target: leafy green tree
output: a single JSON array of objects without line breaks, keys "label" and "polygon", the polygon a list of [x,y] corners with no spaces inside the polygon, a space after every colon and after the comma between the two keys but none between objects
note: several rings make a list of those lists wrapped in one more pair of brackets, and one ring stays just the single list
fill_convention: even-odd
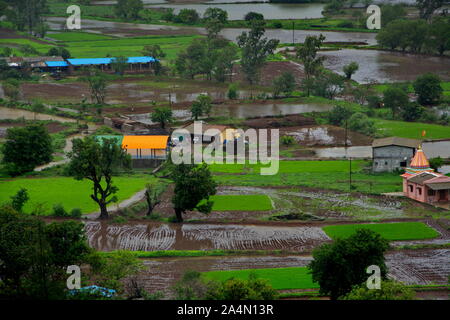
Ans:
[{"label": "leafy green tree", "polygon": [[310,81],[313,76],[317,75],[321,68],[322,68],[325,57],[318,57],[317,53],[326,38],[321,34],[319,37],[315,36],[307,36],[303,45],[297,47],[296,52],[296,57],[303,63],[304,67],[305,77],[305,81],[307,85],[307,93],[309,97],[310,91]]},{"label": "leafy green tree", "polygon": [[212,71],[215,79],[220,82],[225,82],[227,76],[232,74],[234,64],[237,59],[238,61],[238,50],[234,44],[230,43],[221,49],[216,51],[215,59]]},{"label": "leafy green tree", "polygon": [[388,88],[383,92],[383,100],[384,106],[392,110],[393,117],[395,118],[399,113],[402,108],[409,104],[409,98],[407,93],[399,87],[392,86]]},{"label": "leafy green tree", "polygon": [[34,113],[34,118],[36,121],[36,117],[37,113],[42,113],[46,108],[44,104],[38,102],[34,102],[31,106],[31,108]]},{"label": "leafy green tree", "polygon": [[[199,165],[183,163],[175,166],[171,174],[171,177],[175,183],[174,194],[172,201],[177,219],[180,223],[183,221],[183,215],[186,211],[196,209],[201,212],[206,214],[211,212],[213,202],[208,199],[216,193],[216,184],[206,163]],[[200,202],[204,199],[204,203]]]},{"label": "leafy green tree", "polygon": [[328,119],[329,122],[334,125],[341,126],[354,114],[354,112],[351,108],[344,106],[337,105],[329,112]]},{"label": "leafy green tree", "polygon": [[294,90],[296,84],[294,75],[290,72],[285,72],[273,80],[273,93],[274,97],[278,97],[281,93],[285,95],[286,96],[290,96]]},{"label": "leafy green tree", "polygon": [[92,137],[87,137],[83,139],[74,139],[72,152],[68,154],[70,161],[68,171],[76,180],[81,180],[86,179],[92,181],[93,185],[93,193],[89,196],[100,206],[100,218],[104,219],[108,218],[107,205],[118,200],[115,194],[119,189],[112,182],[113,175],[119,167],[129,169],[132,161],[126,151],[122,149],[115,139],[104,139],[99,143]]},{"label": "leafy green tree", "polygon": [[197,97],[197,98],[192,104],[191,109],[191,113],[193,118],[197,121],[199,117],[203,116],[204,115],[209,115],[212,107],[212,103],[211,98],[207,95],[202,94]]},{"label": "leafy green tree", "polygon": [[443,6],[445,0],[416,0],[416,6],[419,8],[420,12],[420,18],[424,19],[428,19],[433,13],[436,10]]},{"label": "leafy green tree", "polygon": [[414,81],[413,86],[415,92],[418,96],[418,102],[423,105],[430,105],[438,103],[440,101],[443,90],[441,86],[441,82],[440,77],[436,75],[431,73],[427,73],[420,76]]},{"label": "leafy green tree", "polygon": [[37,124],[33,124],[23,127],[11,128],[7,130],[6,141],[2,147],[3,159],[7,172],[12,175],[18,175],[32,170],[37,166],[51,161],[53,151],[51,138],[47,130],[43,125]]},{"label": "leafy green tree", "polygon": [[175,67],[178,73],[183,76],[192,79],[194,79],[195,76],[204,72],[204,67],[203,63],[206,58],[206,52],[207,48],[206,43],[200,39],[196,39],[183,51],[179,53],[175,62]]},{"label": "leafy green tree", "polygon": [[37,218],[26,215],[21,215],[9,207],[0,207],[0,266],[0,298],[5,299],[63,299],[66,293],[67,265],[80,265],[87,262],[87,257],[93,251],[88,247],[84,232],[83,224],[75,221],[56,222],[48,224]]},{"label": "leafy green tree", "polygon": [[186,9],[181,9],[177,16],[176,15],[175,22],[176,22],[188,24],[193,24],[197,23],[200,19],[200,17],[198,13],[195,9],[188,9],[184,8]]},{"label": "leafy green tree", "polygon": [[314,95],[324,97],[328,99],[334,99],[335,96],[343,90],[345,84],[343,77],[337,74],[330,72],[323,72],[318,75],[314,78],[310,79],[311,81],[308,90],[311,90]]},{"label": "leafy green tree", "polygon": [[351,292],[340,298],[340,300],[365,300],[363,301],[372,300],[414,300],[415,296],[415,292],[403,284],[399,282],[391,280],[385,280],[381,282],[381,288],[376,290],[368,289],[366,284],[354,287]]},{"label": "leafy green tree", "polygon": [[143,2],[140,0],[118,0],[114,8],[115,14],[120,18],[126,20],[134,20],[139,18],[139,12],[144,8],[143,6]]},{"label": "leafy green tree", "polygon": [[352,76],[359,68],[359,64],[356,62],[351,62],[350,64],[346,65],[343,67],[343,71],[347,79],[350,80]]},{"label": "leafy green tree", "polygon": [[91,96],[91,100],[96,103],[101,105],[105,103],[105,101],[107,90],[107,81],[104,75],[99,72],[99,71],[91,69],[92,70],[88,70],[88,75],[81,79],[87,83],[90,91]]},{"label": "leafy green tree", "polygon": [[367,115],[366,115],[362,113],[359,112],[355,113],[349,118],[348,123],[348,127],[349,129],[369,136],[373,136],[375,134],[376,130],[374,123],[374,121],[368,118]]},{"label": "leafy green tree", "polygon": [[250,21],[250,32],[244,31],[237,39],[238,45],[241,49],[241,67],[246,77],[247,81],[251,84],[255,83],[259,80],[261,69],[265,64],[268,56],[274,52],[279,42],[279,40],[263,38],[265,31],[264,27],[265,23],[263,20],[255,19]]},{"label": "leafy green tree", "polygon": [[434,158],[429,159],[430,167],[436,171],[439,171],[439,168],[443,166],[444,164],[444,160],[439,156]]},{"label": "leafy green tree", "polygon": [[203,16],[203,19],[206,25],[205,26],[208,34],[208,38],[216,38],[218,34],[227,22],[228,20],[228,12],[224,10],[219,8],[210,7],[206,9],[206,10]]},{"label": "leafy green tree", "polygon": [[11,196],[11,205],[13,209],[20,213],[21,211],[22,213],[22,209],[25,204],[29,199],[27,189],[23,188],[20,188],[15,195]]},{"label": "leafy green tree", "polygon": [[238,88],[236,84],[235,83],[231,83],[228,88],[228,90],[227,95],[228,99],[233,100],[238,98]]},{"label": "leafy green tree", "polygon": [[111,66],[115,73],[121,75],[123,75],[125,70],[128,68],[128,60],[127,58],[123,56],[120,56],[116,58],[113,58],[111,62]]},{"label": "leafy green tree", "polygon": [[313,261],[307,266],[311,272],[313,281],[320,283],[320,294],[330,295],[331,299],[335,300],[344,295],[348,294],[355,285],[360,285],[367,280],[368,276],[366,272],[368,266],[375,265],[380,268],[382,279],[386,279],[387,269],[385,262],[384,254],[387,250],[389,246],[388,241],[384,239],[377,233],[367,229],[359,229],[350,237],[342,239],[338,239],[332,243],[323,245],[313,251]]},{"label": "leafy green tree", "polygon": [[146,56],[148,56],[152,57],[156,59],[156,61],[152,63],[152,67],[155,74],[156,75],[160,75],[161,73],[162,68],[161,59],[165,58],[167,54],[163,51],[159,45],[155,44],[156,45],[148,45],[144,46],[142,53]]},{"label": "leafy green tree", "polygon": [[381,18],[382,27],[384,27],[390,23],[392,21],[405,18],[407,13],[406,10],[403,5],[399,4],[383,4],[381,7],[381,14],[382,20]]},{"label": "leafy green tree", "polygon": [[70,52],[65,48],[61,47],[51,47],[47,53],[48,56],[60,56],[65,59],[69,59],[71,56]]},{"label": "leafy green tree", "polygon": [[7,18],[19,31],[26,31],[31,34],[35,34],[35,31],[39,31],[38,26],[43,23],[43,15],[48,9],[46,0],[7,0],[6,3],[10,8],[5,9]]},{"label": "leafy green tree", "polygon": [[151,121],[154,122],[160,123],[161,129],[165,129],[166,124],[172,123],[173,119],[172,110],[168,107],[156,107],[154,111],[154,112],[151,113]]},{"label": "leafy green tree", "polygon": [[432,48],[437,51],[442,56],[446,50],[450,50],[450,17],[435,17],[429,27],[428,38],[428,46]]},{"label": "leafy green tree", "polygon": [[244,20],[250,23],[254,20],[257,20],[264,21],[264,15],[256,12],[249,12],[244,16]]},{"label": "leafy green tree", "polygon": [[403,120],[406,121],[416,121],[420,119],[426,111],[424,107],[419,104],[414,102],[410,102],[403,106],[402,107],[400,111]]},{"label": "leafy green tree", "polygon": [[122,279],[135,275],[143,269],[144,265],[134,254],[128,251],[119,250],[105,257],[101,256],[94,269],[95,278],[97,283],[101,286],[113,289],[120,293],[124,293],[124,288]]}]

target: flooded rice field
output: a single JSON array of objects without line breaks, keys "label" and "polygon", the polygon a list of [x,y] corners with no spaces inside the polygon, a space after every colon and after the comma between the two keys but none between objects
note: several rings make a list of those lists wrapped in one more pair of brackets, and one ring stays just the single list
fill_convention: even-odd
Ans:
[{"label": "flooded rice field", "polygon": [[[217,257],[183,258],[164,258],[144,260],[145,270],[138,277],[140,282],[144,285],[145,289],[151,292],[156,291],[160,291],[164,292],[167,299],[170,295],[170,288],[176,281],[180,279],[185,271],[194,270],[201,272],[220,270],[234,270],[264,268],[306,267],[313,258],[309,256],[294,255],[281,256],[259,256]],[[386,263],[389,269],[388,277],[413,285],[446,284],[450,270],[449,258],[450,254],[450,249],[438,249],[436,250],[412,250],[394,251],[386,253]]]},{"label": "flooded rice field", "polygon": [[144,251],[165,250],[200,250],[221,249],[244,250],[273,249],[281,249],[301,252],[311,249],[317,245],[330,240],[320,227],[293,227],[271,226],[241,225],[187,224],[140,223],[121,225],[115,225],[102,222],[86,222],[85,228],[90,246],[102,251],[119,250],[140,250]]},{"label": "flooded rice field", "polygon": [[[82,19],[82,28],[88,32],[97,32],[122,37],[126,37],[136,35],[178,34],[206,34],[206,29],[197,27],[181,27],[164,25],[150,24],[135,24],[131,23],[103,21],[87,19]],[[375,33],[353,32],[334,32],[306,30],[294,30],[294,38],[296,43],[304,42],[305,38],[310,35],[318,35],[323,34],[326,38],[325,42],[364,42],[370,45],[376,44]],[[265,37],[272,39],[277,39],[282,43],[292,43],[292,30],[274,29],[266,29]],[[225,28],[220,33],[221,36],[231,41],[236,41],[236,38],[244,31],[248,31],[248,29],[242,28]],[[66,19],[62,17],[46,17],[46,21],[52,30],[63,30]]]},{"label": "flooded rice field", "polygon": [[[346,136],[345,129],[329,125],[323,125],[319,126],[309,126],[297,128],[282,128],[282,134],[293,136],[300,145],[312,146],[317,145],[325,146],[329,145],[330,146],[345,145]],[[372,141],[371,138],[356,132],[349,131],[347,134],[347,140],[346,142],[348,146],[370,145]],[[328,148],[328,151],[323,151],[319,157],[334,157],[334,154],[341,158],[343,153],[345,157],[345,152],[344,148]],[[348,152],[356,152],[357,148],[352,150]],[[321,149],[316,149],[319,154]],[[332,149],[340,149],[333,152]],[[315,112],[320,110],[311,110]],[[327,106],[329,109],[331,106]]]},{"label": "flooded rice field", "polygon": [[202,17],[207,8],[212,7],[219,8],[228,12],[228,20],[243,20],[245,15],[249,12],[255,12],[263,14],[266,19],[310,19],[323,17],[322,12],[325,5],[316,3],[308,4],[292,4],[270,3],[215,3],[213,4],[205,3],[187,4],[151,4],[144,6],[148,8],[173,8],[176,15],[181,9],[195,9]]},{"label": "flooded rice field", "polygon": [[53,120],[61,122],[76,122],[77,120],[71,118],[67,118],[58,116],[39,113],[35,113],[31,111],[20,109],[15,109],[3,107],[0,107],[0,120],[9,119],[16,119],[23,118],[26,120]]},{"label": "flooded rice field", "polygon": [[415,80],[418,75],[429,72],[435,73],[447,80],[450,79],[450,58],[442,57],[435,57],[384,51],[370,50],[343,49],[336,51],[324,51],[319,54],[327,58],[324,63],[325,67],[338,73],[343,74],[342,70],[344,66],[354,61],[359,64],[359,69],[351,78],[361,83],[378,82],[382,83],[385,82],[411,81]]}]

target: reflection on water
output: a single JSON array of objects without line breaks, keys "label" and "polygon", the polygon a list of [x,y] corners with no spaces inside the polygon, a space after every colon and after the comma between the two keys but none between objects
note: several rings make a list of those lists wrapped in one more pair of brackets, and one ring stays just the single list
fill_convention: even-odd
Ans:
[{"label": "reflection on water", "polygon": [[85,227],[87,237],[90,246],[102,251],[119,250],[141,250],[145,251],[166,250],[198,250],[221,249],[255,250],[266,249],[284,249],[295,250],[302,249],[306,246],[312,247],[330,239],[319,227],[292,227],[270,226],[236,225],[192,224],[177,224],[143,223],[120,225],[98,222],[86,222]]},{"label": "reflection on water", "polygon": [[419,75],[429,72],[438,74],[444,79],[450,79],[450,59],[442,57],[434,57],[400,53],[372,50],[343,49],[338,51],[326,51],[318,53],[327,58],[324,63],[325,67],[343,75],[342,70],[344,66],[354,61],[359,64],[359,69],[351,78],[361,83],[367,83],[372,81],[381,82],[411,81],[416,79]]},{"label": "reflection on water", "polygon": [[292,4],[258,3],[231,3],[221,4],[217,3],[211,4],[206,3],[196,4],[187,4],[174,4],[150,5],[144,6],[148,8],[153,8],[157,7],[161,8],[173,8],[176,14],[183,9],[195,9],[202,17],[207,8],[212,7],[223,9],[228,12],[228,20],[243,20],[245,15],[249,12],[255,12],[263,14],[266,19],[304,19],[319,18],[323,17],[322,13],[324,6],[323,4]]},{"label": "reflection on water", "polygon": [[236,118],[247,118],[271,116],[294,114],[313,112],[321,112],[333,109],[331,105],[315,104],[282,104],[268,103],[266,104],[252,104],[230,105],[218,105],[213,107],[213,114],[219,116],[226,116]]}]

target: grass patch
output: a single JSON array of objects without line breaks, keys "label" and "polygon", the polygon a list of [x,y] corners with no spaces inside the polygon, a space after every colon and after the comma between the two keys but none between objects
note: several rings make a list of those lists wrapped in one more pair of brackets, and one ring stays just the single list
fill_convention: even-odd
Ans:
[{"label": "grass patch", "polygon": [[375,126],[383,135],[390,136],[396,136],[405,138],[418,139],[423,139],[422,135],[422,131],[425,130],[427,139],[442,139],[450,137],[450,126],[445,126],[441,125],[424,123],[399,121],[387,120],[373,119],[375,122]]},{"label": "grass patch", "polygon": [[273,207],[270,198],[266,195],[215,195],[209,198],[214,202],[212,210],[215,211],[268,211],[273,209]]},{"label": "grass patch", "polygon": [[327,235],[333,239],[342,238],[346,238],[355,233],[357,229],[368,229],[377,232],[384,238],[388,240],[415,240],[435,238],[440,234],[437,231],[421,222],[403,222],[399,223],[391,223],[369,224],[352,224],[342,225],[326,226],[322,228]]},{"label": "grass patch", "polygon": [[[21,188],[26,188],[28,192],[30,199],[24,206],[24,212],[28,213],[32,212],[35,207],[42,205],[46,214],[50,214],[54,204],[61,203],[68,212],[74,208],[79,208],[84,213],[90,213],[99,209],[98,206],[90,197],[92,190],[92,183],[87,180],[78,181],[70,177],[50,177],[48,178],[19,178],[0,181],[1,186],[0,191],[0,203],[5,203],[10,201],[10,197],[16,193]],[[135,193],[144,188],[145,184],[151,181],[153,178],[142,176],[118,176],[113,178],[113,182],[119,189],[117,195],[119,202],[131,197]]]},{"label": "grass patch", "polygon": [[211,271],[203,273],[205,278],[220,281],[224,281],[231,278],[244,279],[248,279],[249,275],[253,273],[259,278],[268,280],[274,289],[280,290],[295,289],[300,289],[319,288],[318,284],[313,282],[311,277],[306,267],[290,267],[288,268],[278,268],[256,269],[220,271]]},{"label": "grass patch", "polygon": [[53,33],[48,35],[50,38],[61,41],[84,41],[103,40],[116,39],[113,37],[109,36],[100,34],[84,32],[70,31],[66,31],[68,32]]}]

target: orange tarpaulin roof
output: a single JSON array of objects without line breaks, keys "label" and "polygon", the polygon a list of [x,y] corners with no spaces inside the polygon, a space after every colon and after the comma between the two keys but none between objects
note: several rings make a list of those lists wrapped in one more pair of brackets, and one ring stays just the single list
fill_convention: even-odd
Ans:
[{"label": "orange tarpaulin roof", "polygon": [[122,142],[122,148],[127,149],[164,149],[167,147],[167,143],[169,136],[124,136]]}]

